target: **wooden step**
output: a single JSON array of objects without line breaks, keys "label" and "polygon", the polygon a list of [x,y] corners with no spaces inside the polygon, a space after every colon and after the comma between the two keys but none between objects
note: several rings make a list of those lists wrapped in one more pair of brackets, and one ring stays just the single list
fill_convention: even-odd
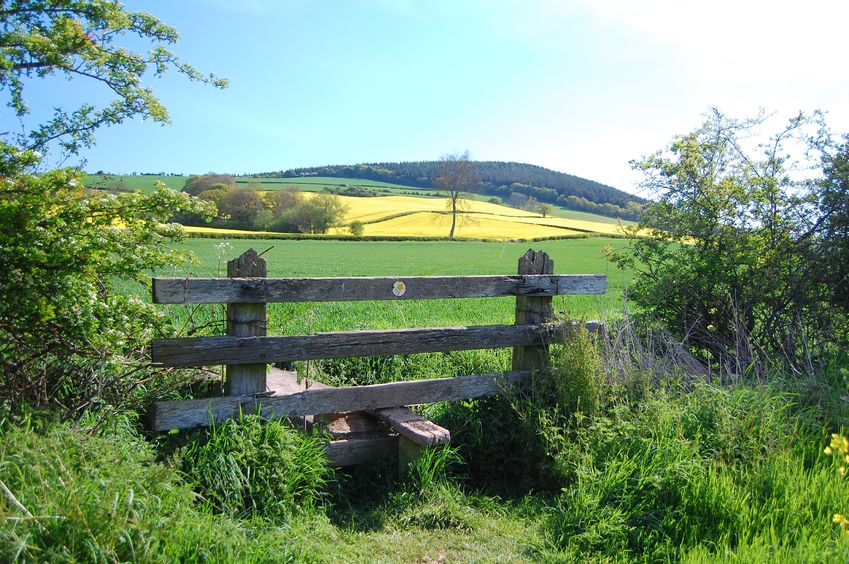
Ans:
[{"label": "wooden step", "polygon": [[[388,434],[380,421],[385,422],[396,433],[404,439],[405,453],[412,451],[412,457],[423,447],[449,443],[450,432],[405,407],[375,409],[372,413],[362,411],[336,414],[327,414],[317,417],[290,418],[302,422],[307,429],[318,424],[334,438],[327,445],[326,450],[329,462],[334,466],[350,466],[369,462],[400,450],[399,436]],[[298,393],[307,389],[307,382],[298,380],[295,372],[270,367],[266,378],[268,391],[276,396]],[[318,381],[309,381],[309,389],[326,389],[331,387]],[[402,453],[400,457],[405,467],[411,456]]]}]

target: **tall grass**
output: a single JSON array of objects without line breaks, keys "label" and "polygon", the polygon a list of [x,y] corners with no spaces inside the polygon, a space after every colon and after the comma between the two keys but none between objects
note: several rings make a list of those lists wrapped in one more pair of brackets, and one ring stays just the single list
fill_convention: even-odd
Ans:
[{"label": "tall grass", "polygon": [[327,466],[321,439],[317,436],[298,431],[282,420],[263,421],[259,415],[241,415],[237,418],[192,434],[181,458],[182,470],[195,486],[196,491],[218,511],[237,517],[262,517],[283,522],[296,515],[307,513],[316,508],[325,494],[325,487],[333,474]]},{"label": "tall grass", "polygon": [[238,520],[214,514],[211,507],[198,498],[173,467],[155,461],[156,454],[152,446],[134,431],[132,424],[113,425],[96,433],[85,427],[29,420],[13,426],[9,420],[0,425],[0,478],[20,506],[13,504],[7,496],[0,497],[0,561],[87,562],[136,561],[142,562],[205,561],[228,562],[306,561],[314,558],[308,543],[293,543],[291,534],[256,520]]}]

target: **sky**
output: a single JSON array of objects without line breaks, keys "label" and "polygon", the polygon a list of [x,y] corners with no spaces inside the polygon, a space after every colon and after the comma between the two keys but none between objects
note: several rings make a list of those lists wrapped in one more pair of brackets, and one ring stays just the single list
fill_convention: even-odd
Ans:
[{"label": "sky", "polygon": [[[176,73],[147,81],[170,111],[171,125],[135,121],[99,131],[97,146],[82,152],[86,171],[203,173],[212,171],[244,174],[332,164],[431,160],[467,149],[474,159],[527,162],[596,181],[639,194],[639,176],[628,163],[665,147],[675,136],[696,129],[712,106],[733,117],[752,117],[761,109],[775,113],[776,126],[795,113],[822,109],[832,130],[849,133],[849,77],[845,65],[849,3],[843,1],[647,0],[636,2],[605,0],[278,0],[126,1],[128,9],[147,11],[176,28],[182,37],[173,50],[200,70],[228,78],[231,84],[225,91],[186,81]],[[50,107],[78,99],[101,99],[103,87],[76,80],[33,83],[27,95],[32,106]]]}]

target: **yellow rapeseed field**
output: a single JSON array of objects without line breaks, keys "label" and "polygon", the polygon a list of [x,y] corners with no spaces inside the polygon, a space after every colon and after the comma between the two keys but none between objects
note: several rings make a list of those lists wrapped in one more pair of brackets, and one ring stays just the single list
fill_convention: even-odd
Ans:
[{"label": "yellow rapeseed field", "polygon": [[[360,197],[338,196],[348,210],[339,227],[330,230],[330,234],[346,235],[350,233],[348,226],[352,221],[364,222],[364,236],[430,237],[448,237],[452,218],[448,211],[445,198],[401,196]],[[541,238],[592,233],[607,235],[623,233],[621,227],[615,224],[554,217],[542,217],[538,214],[492,203],[473,200],[463,200],[455,234],[459,238],[493,239],[500,240]],[[199,233],[272,235],[274,233],[231,229],[185,226],[187,234]],[[311,197],[314,193],[306,192],[305,197]]]},{"label": "yellow rapeseed field", "polygon": [[[464,214],[459,216],[455,236],[461,238],[498,239],[502,240],[553,237],[580,233],[576,231],[514,221],[514,218],[485,214]],[[418,212],[370,224],[364,225],[364,236],[371,236],[447,237],[450,230],[451,214],[432,212]],[[335,233],[346,233],[348,228],[336,228]]]},{"label": "yellow rapeseed field", "polygon": [[[346,223],[356,220],[367,222],[402,213],[434,211],[439,212],[447,211],[446,198],[402,196],[360,197],[339,196],[341,200],[349,209],[344,221]],[[473,200],[462,200],[462,211],[481,213],[488,213],[496,215],[530,218],[539,217],[537,214],[500,205]]]}]

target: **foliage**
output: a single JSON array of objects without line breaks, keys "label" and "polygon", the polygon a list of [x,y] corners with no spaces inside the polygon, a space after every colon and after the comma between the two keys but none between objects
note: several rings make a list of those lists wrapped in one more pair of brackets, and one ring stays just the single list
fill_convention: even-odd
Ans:
[{"label": "foliage", "polygon": [[365,229],[363,222],[359,220],[353,220],[349,225],[349,229],[351,234],[355,237],[362,237],[364,233]]},{"label": "foliage", "polygon": [[450,405],[440,416],[440,423],[452,430],[452,440],[461,445],[465,466],[471,484],[505,495],[522,495],[532,491],[556,492],[566,484],[566,477],[556,457],[575,422],[591,416],[598,408],[604,384],[604,379],[597,341],[583,329],[562,345],[553,345],[550,357],[550,368],[545,374],[537,376],[525,389],[502,392],[499,396]]},{"label": "foliage", "polygon": [[291,220],[303,233],[324,233],[331,227],[335,226],[341,221],[348,209],[339,197],[331,194],[321,193],[316,193],[306,200],[302,205],[295,208]]},{"label": "foliage", "polygon": [[[753,136],[760,135],[764,118],[735,121],[714,110],[700,129],[676,139],[669,148],[633,164],[645,174],[642,186],[660,195],[643,215],[639,227],[630,230],[634,236],[629,252],[613,255],[621,266],[637,270],[629,295],[633,301],[709,361],[724,366],[734,374],[741,374],[768,356],[784,358],[797,365],[812,352],[827,350],[832,343],[846,342],[846,310],[829,303],[840,284],[832,270],[828,281],[817,275],[823,257],[842,258],[847,239],[824,232],[825,218],[838,218],[819,205],[833,201],[827,188],[819,190],[820,183],[807,181],[798,170],[806,159],[818,153],[828,157],[828,143],[819,114],[794,116],[785,126],[755,148],[749,148]],[[845,194],[845,179],[828,183],[834,194]],[[830,160],[826,170],[840,171],[839,160]]]},{"label": "foliage", "polygon": [[4,375],[0,389],[4,408],[20,409],[23,404],[63,406],[65,416],[77,415],[80,408],[103,403],[121,405],[134,399],[122,396],[143,383],[136,372],[143,361],[142,349],[152,337],[166,330],[167,323],[153,307],[134,296],[116,291],[112,280],[120,278],[143,281],[149,268],[181,262],[186,256],[168,245],[182,236],[179,226],[164,223],[175,210],[203,212],[203,205],[187,196],[162,188],[150,195],[87,193],[80,185],[80,174],[67,168],[38,175],[19,173],[0,181],[0,266],[5,274],[0,289],[0,355]]},{"label": "foliage", "polygon": [[821,213],[817,230],[820,236],[816,249],[822,260],[816,264],[813,275],[829,288],[830,302],[846,311],[849,311],[849,133],[843,137],[842,142],[830,151],[823,154],[823,175],[816,185],[819,209]]},{"label": "foliage", "polygon": [[[181,62],[166,46],[177,41],[176,31],[148,14],[128,12],[121,3],[104,0],[20,0],[0,5],[0,88],[9,95],[8,105],[21,120],[22,133],[7,136],[0,146],[0,265],[5,270],[0,290],[0,359],[4,373],[0,393],[3,408],[19,411],[25,404],[61,406],[63,417],[79,416],[83,410],[100,404],[127,405],[139,401],[131,393],[146,386],[138,373],[144,356],[141,351],[152,336],[163,331],[166,324],[148,304],[114,289],[115,279],[140,279],[146,270],[178,261],[181,256],[166,245],[182,235],[178,226],[165,224],[174,213],[208,213],[208,206],[160,187],[149,195],[88,193],[81,186],[81,174],[67,168],[32,175],[42,163],[42,153],[56,140],[67,157],[94,143],[95,129],[136,117],[165,123],[168,113],[141,79],[148,73],[158,76],[172,68],[189,79],[224,87],[225,82]],[[72,111],[57,107],[51,119],[35,127],[24,119],[30,111],[24,99],[24,88],[30,89],[31,80],[55,75],[100,83],[115,96],[102,108],[87,103]],[[138,44],[152,43],[148,52],[135,52],[121,43]]]},{"label": "foliage", "polygon": [[195,482],[198,493],[220,512],[241,517],[259,516],[282,521],[315,507],[321,499],[325,485],[331,476],[320,440],[290,427],[285,421],[277,420],[264,421],[257,415],[243,415],[237,420],[228,420],[222,424],[200,432],[183,454],[182,467],[189,479]]},{"label": "foliage", "polygon": [[[2,3],[0,32],[0,89],[9,93],[8,105],[17,117],[22,118],[31,112],[23,96],[30,78],[44,78],[56,74],[69,78],[78,78],[99,83],[115,97],[101,108],[87,102],[72,111],[57,107],[52,118],[28,131],[11,136],[9,143],[18,147],[44,151],[51,141],[58,140],[65,153],[74,154],[93,143],[95,130],[100,127],[117,124],[134,117],[161,122],[168,122],[168,112],[141,79],[149,72],[158,77],[171,68],[190,79],[222,87],[227,82],[212,75],[204,76],[192,66],[182,62],[168,47],[178,40],[178,32],[147,13],[127,11],[121,3],[108,0],[17,0]],[[135,40],[122,43],[136,45],[135,39],[151,44],[149,50],[137,53],[118,42],[129,34]]]},{"label": "foliage", "polygon": [[686,560],[688,554],[700,554],[702,558],[728,559],[739,550],[745,554],[783,554],[787,558],[798,550],[815,559],[845,558],[849,546],[819,524],[834,504],[844,504],[849,496],[829,467],[816,461],[818,424],[808,414],[792,410],[791,397],[769,388],[728,390],[710,385],[698,385],[692,392],[662,391],[634,405],[616,404],[589,425],[581,427],[560,455],[564,468],[573,475],[545,526],[546,544],[563,558],[582,559],[589,557],[624,558],[634,561]]}]

